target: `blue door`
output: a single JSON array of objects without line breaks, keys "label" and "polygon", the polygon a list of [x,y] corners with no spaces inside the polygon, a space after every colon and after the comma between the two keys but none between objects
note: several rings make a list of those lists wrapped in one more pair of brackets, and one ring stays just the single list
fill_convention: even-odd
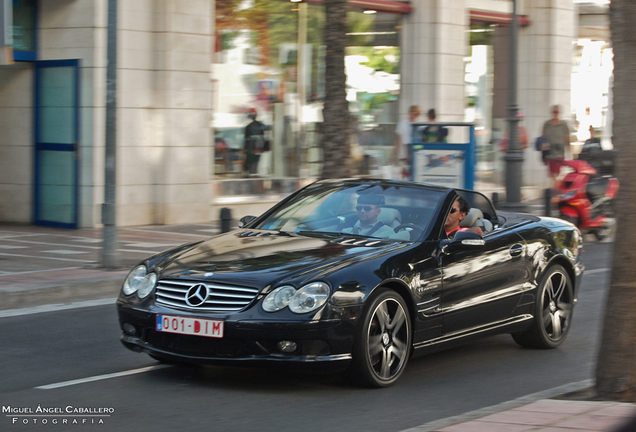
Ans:
[{"label": "blue door", "polygon": [[78,184],[79,162],[78,148],[79,126],[79,60],[62,60],[60,61],[35,61],[35,170],[34,223],[42,225],[71,228],[78,228]]}]

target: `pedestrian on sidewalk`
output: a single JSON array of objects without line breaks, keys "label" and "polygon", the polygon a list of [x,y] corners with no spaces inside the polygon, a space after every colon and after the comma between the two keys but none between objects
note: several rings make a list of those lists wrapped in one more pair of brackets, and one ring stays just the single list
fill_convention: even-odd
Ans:
[{"label": "pedestrian on sidewalk", "polygon": [[395,131],[396,137],[391,159],[391,163],[397,172],[396,179],[410,179],[410,149],[409,147],[412,143],[412,124],[416,122],[421,113],[420,107],[417,105],[411,105],[408,112],[409,118],[401,120],[398,124]]},{"label": "pedestrian on sidewalk", "polygon": [[[430,125],[423,128],[420,133],[422,142],[431,143],[443,143],[447,142],[448,129],[442,126]],[[434,108],[431,108],[427,113],[427,118],[430,123],[436,123],[436,112]]]},{"label": "pedestrian on sidewalk", "polygon": [[565,121],[559,118],[560,110],[560,105],[552,105],[551,110],[552,118],[544,123],[542,131],[542,135],[548,141],[544,145],[543,149],[548,151],[546,155],[545,162],[548,166],[549,173],[552,179],[552,187],[555,188],[558,175],[567,154],[570,154],[570,131],[569,127]]}]

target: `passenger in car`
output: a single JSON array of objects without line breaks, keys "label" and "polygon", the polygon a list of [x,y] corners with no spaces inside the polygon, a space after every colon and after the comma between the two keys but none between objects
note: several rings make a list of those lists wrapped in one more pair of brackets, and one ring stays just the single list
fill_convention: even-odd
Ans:
[{"label": "passenger in car", "polygon": [[464,231],[471,231],[482,235],[484,231],[479,227],[467,227],[461,228],[460,223],[466,216],[470,210],[470,206],[466,200],[463,197],[459,197],[453,204],[445,224],[446,233],[449,238],[452,238],[457,232]]},{"label": "passenger in car", "polygon": [[372,194],[362,194],[358,196],[356,209],[358,220],[353,227],[343,229],[342,232],[368,236],[373,237],[387,238],[395,233],[393,229],[386,225],[382,221],[378,221],[378,217],[382,210],[379,206],[384,205],[384,196]]}]

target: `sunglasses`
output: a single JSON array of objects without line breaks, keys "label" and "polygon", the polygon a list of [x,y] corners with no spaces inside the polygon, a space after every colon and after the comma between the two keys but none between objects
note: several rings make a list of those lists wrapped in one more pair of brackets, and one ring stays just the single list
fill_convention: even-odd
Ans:
[{"label": "sunglasses", "polygon": [[450,211],[450,214],[453,214],[460,211],[460,210],[454,207],[452,207]]},{"label": "sunglasses", "polygon": [[377,207],[371,206],[365,205],[365,206],[358,205],[357,207],[356,205],[356,210],[359,211],[365,210],[363,211],[368,212]]}]

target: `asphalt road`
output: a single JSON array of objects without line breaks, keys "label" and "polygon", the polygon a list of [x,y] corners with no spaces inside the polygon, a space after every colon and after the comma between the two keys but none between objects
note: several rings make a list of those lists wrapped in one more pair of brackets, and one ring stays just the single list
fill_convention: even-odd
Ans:
[{"label": "asphalt road", "polygon": [[[353,387],[339,375],[300,374],[274,370],[215,367],[164,367],[147,356],[126,350],[119,342],[119,332],[114,304],[0,318],[0,404],[2,411],[0,431],[22,430],[187,431],[401,431],[429,422],[494,405],[530,394],[593,377],[609,271],[610,243],[588,243],[583,252],[587,269],[570,333],[567,340],[557,350],[532,350],[520,348],[506,335],[489,338],[411,361],[399,383],[387,389],[371,390]],[[85,411],[103,408],[95,414]]]}]

